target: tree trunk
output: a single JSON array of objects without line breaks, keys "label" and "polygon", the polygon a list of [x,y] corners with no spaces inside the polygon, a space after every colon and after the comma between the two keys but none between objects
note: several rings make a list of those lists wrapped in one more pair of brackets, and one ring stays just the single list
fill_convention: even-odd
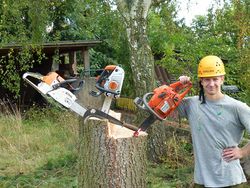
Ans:
[{"label": "tree trunk", "polygon": [[133,131],[123,127],[109,123],[106,121],[102,121],[95,119],[89,119],[84,125],[81,121],[80,127],[79,162],[79,171],[78,182],[79,188],[129,188],[141,188],[146,187],[146,163],[147,159],[146,154],[146,134],[138,137],[133,137]]},{"label": "tree trunk", "polygon": [[133,73],[133,79],[136,90],[136,96],[143,96],[145,93],[153,90],[155,82],[154,69],[154,63],[152,54],[151,49],[148,43],[146,32],[147,20],[146,20],[149,9],[151,4],[151,0],[130,1],[120,0],[116,0],[118,9],[123,17],[125,25],[126,25],[128,41],[130,50],[130,55],[131,69]]},{"label": "tree trunk", "polygon": [[185,140],[185,143],[192,143],[190,131],[186,129],[178,128],[178,124],[179,123],[166,120],[164,121],[158,121],[153,124],[148,130],[149,135],[148,138],[148,159],[153,162],[159,163],[164,162],[172,151],[173,148],[176,147],[174,142],[173,141],[179,142]]}]

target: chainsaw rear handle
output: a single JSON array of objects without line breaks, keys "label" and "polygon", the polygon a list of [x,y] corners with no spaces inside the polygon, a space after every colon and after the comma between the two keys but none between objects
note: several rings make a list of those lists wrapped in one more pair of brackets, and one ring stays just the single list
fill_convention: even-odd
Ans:
[{"label": "chainsaw rear handle", "polygon": [[53,85],[52,87],[55,89],[59,88],[60,87],[66,87],[63,85],[70,84],[77,81],[77,79],[68,79],[66,80],[65,80]]},{"label": "chainsaw rear handle", "polygon": [[75,93],[77,93],[83,88],[84,82],[85,84],[84,80],[81,80],[78,85],[78,87],[74,88],[73,86],[72,91]]},{"label": "chainsaw rear handle", "polygon": [[120,92],[114,92],[103,88],[100,83],[98,83],[94,86],[99,90],[99,92],[93,91],[89,92],[89,94],[95,97],[97,97],[103,94],[104,93],[109,93],[115,95],[113,96],[120,95]]},{"label": "chainsaw rear handle", "polygon": [[40,91],[35,83],[34,83],[29,79],[27,78],[29,77],[36,78],[38,80],[42,81],[43,77],[44,76],[39,73],[27,72],[25,73],[24,73],[22,77],[23,77],[23,79],[27,82],[34,88],[39,92],[40,92]]},{"label": "chainsaw rear handle", "polygon": [[82,86],[83,88],[84,82],[85,81],[81,80],[78,85],[78,87],[73,87],[71,84],[78,81],[76,80],[78,79],[72,78],[74,79],[68,79],[60,82],[52,86],[54,90],[55,89],[58,89],[56,88],[62,87],[66,88],[67,86],[71,87],[68,89],[72,91],[72,92],[76,92],[80,90],[81,90]]},{"label": "chainsaw rear handle", "polygon": [[[190,81],[184,84],[179,81],[174,83],[173,83],[169,85],[170,87],[174,89],[174,91],[178,93],[180,99],[183,99],[185,96],[189,91],[192,87],[192,82],[190,82]],[[183,89],[187,89],[182,92],[180,91]]]},{"label": "chainsaw rear handle", "polygon": [[[72,92],[76,92],[80,90],[83,86],[84,82],[83,80],[80,81],[78,87],[73,87],[71,84],[77,81],[77,79],[69,79],[61,81],[58,83],[53,85],[53,90],[58,89],[60,87],[67,87],[64,85],[69,84],[69,88]],[[31,81],[28,77],[31,77],[36,79],[40,81],[43,81],[44,76],[39,73],[27,72],[23,74],[23,79],[27,82],[38,91],[40,92],[40,91],[37,85]]]},{"label": "chainsaw rear handle", "polygon": [[25,80],[29,79],[27,77],[29,76],[37,79],[42,80],[43,77],[44,76],[39,73],[27,72],[23,74],[23,79]]}]

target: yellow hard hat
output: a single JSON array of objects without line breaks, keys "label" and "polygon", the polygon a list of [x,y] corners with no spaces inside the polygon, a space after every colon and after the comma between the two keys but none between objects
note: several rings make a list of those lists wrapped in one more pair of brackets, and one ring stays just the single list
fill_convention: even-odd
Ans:
[{"label": "yellow hard hat", "polygon": [[211,77],[224,75],[226,74],[225,71],[224,65],[222,61],[219,57],[211,55],[202,58],[198,66],[198,77]]}]

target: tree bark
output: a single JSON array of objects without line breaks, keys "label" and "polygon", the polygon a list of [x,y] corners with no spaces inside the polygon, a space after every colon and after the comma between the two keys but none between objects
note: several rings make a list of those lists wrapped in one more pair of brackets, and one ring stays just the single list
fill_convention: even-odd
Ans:
[{"label": "tree bark", "polygon": [[146,187],[146,163],[147,159],[146,154],[146,134],[138,137],[133,137],[133,131],[123,127],[109,123],[106,120],[102,121],[95,119],[89,119],[84,125],[81,121],[80,128],[79,157],[79,171],[78,182],[79,188],[129,188],[141,188]]},{"label": "tree bark", "polygon": [[150,46],[149,46],[146,32],[147,22],[147,15],[151,4],[151,0],[140,0],[134,1],[116,0],[118,9],[121,14],[123,19],[126,26],[127,35],[130,51],[130,55],[131,69],[133,73],[133,79],[136,90],[136,96],[143,96],[145,93],[153,90],[155,84],[154,67],[154,63],[152,54]]},{"label": "tree bark", "polygon": [[160,122],[160,121],[155,122],[148,130],[149,135],[148,138],[148,149],[147,156],[149,160],[156,163],[160,163],[164,162],[171,151],[171,144],[170,144],[173,139],[176,139],[177,141],[184,140],[189,143],[192,143],[191,139],[191,135],[190,131],[186,129],[178,128],[178,123],[165,120],[165,121]]}]

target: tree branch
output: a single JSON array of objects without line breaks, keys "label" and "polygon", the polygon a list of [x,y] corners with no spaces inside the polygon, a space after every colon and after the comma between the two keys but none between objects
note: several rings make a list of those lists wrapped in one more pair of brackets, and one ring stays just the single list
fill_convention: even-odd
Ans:
[{"label": "tree branch", "polygon": [[127,24],[129,21],[129,11],[127,6],[124,0],[115,0],[117,8],[118,11],[123,18],[123,19]]},{"label": "tree branch", "polygon": [[152,1],[151,5],[154,6],[159,6],[159,4],[167,2],[168,3],[170,3],[172,1],[177,1],[175,0],[152,0]]}]

